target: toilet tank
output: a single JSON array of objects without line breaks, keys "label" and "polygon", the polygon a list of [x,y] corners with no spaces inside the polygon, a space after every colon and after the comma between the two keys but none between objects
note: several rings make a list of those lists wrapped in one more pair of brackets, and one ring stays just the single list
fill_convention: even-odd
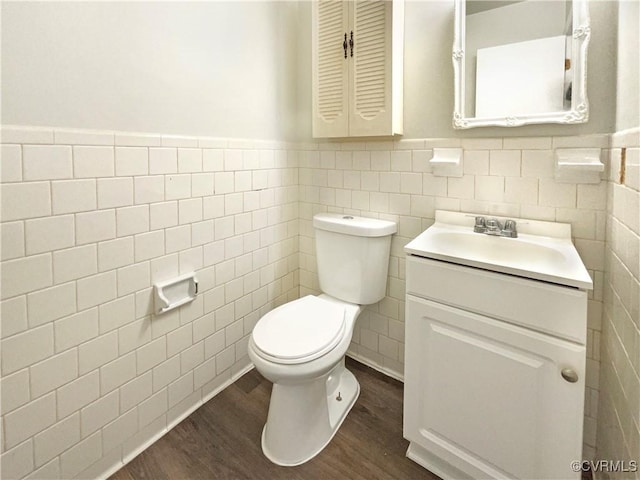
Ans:
[{"label": "toilet tank", "polygon": [[334,213],[321,213],[313,216],[313,225],[315,229],[316,255],[320,287],[323,292],[337,299],[360,305],[374,304],[385,296],[390,252],[391,237],[397,230],[396,222]]}]

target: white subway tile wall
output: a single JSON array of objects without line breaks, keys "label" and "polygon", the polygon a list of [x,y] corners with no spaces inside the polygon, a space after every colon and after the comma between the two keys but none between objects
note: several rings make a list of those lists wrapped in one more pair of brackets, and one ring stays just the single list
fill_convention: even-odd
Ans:
[{"label": "white subway tile wall", "polygon": [[[246,351],[249,335],[258,318],[279,304],[298,298],[298,183],[297,150],[283,143],[38,128],[4,127],[2,131],[2,289],[1,478],[90,478],[112,470],[242,373],[250,364]],[[202,292],[194,303],[162,316],[153,315],[152,283],[196,270]]]},{"label": "white subway tile wall", "polygon": [[[597,409],[598,458],[626,461],[637,460],[640,447],[640,129],[616,133],[612,137],[610,156],[610,180],[608,186],[605,261],[604,298],[601,345],[596,359],[601,361],[600,381],[602,388]],[[640,472],[629,473],[629,478],[640,479]],[[616,477],[603,471],[603,478]]]},{"label": "white subway tile wall", "polygon": [[[562,145],[608,147],[608,136],[593,135],[573,138],[544,137],[538,138],[428,139],[421,141],[370,142],[358,143],[325,142],[306,145],[299,155],[300,207],[300,295],[319,292],[311,218],[315,213],[329,211],[388,219],[398,222],[399,230],[392,240],[387,295],[380,303],[366,308],[357,322],[349,354],[397,378],[403,378],[404,349],[405,244],[433,223],[435,209],[464,211],[571,223],[574,243],[594,281],[594,291],[589,294],[588,356],[584,442],[584,458],[593,458],[596,442],[596,419],[599,384],[599,355],[604,269],[606,200],[607,182],[594,185],[563,184],[554,182],[553,147]],[[459,178],[433,176],[429,162],[434,147],[464,148],[464,176]]]},{"label": "white subway tile wall", "polygon": [[[585,458],[593,458],[595,445],[606,253],[607,184],[591,185],[556,184],[553,178],[553,148],[560,146],[608,147],[609,136],[465,139],[424,139],[375,142],[328,142],[288,144],[277,142],[35,128],[5,127],[2,132],[2,346],[2,476],[54,478],[105,474],[124,461],[242,373],[249,364],[246,349],[249,334],[260,316],[279,304],[318,290],[311,216],[317,212],[337,211],[396,220],[400,229],[392,242],[387,295],[380,303],[366,308],[357,323],[349,354],[395,377],[403,378],[405,244],[432,223],[436,208],[571,222],[575,243],[595,282],[589,301],[587,379],[584,448]],[[153,315],[152,283],[195,269],[202,291],[195,302],[161,316]],[[428,162],[434,147],[463,147],[465,176],[458,178],[434,177]],[[633,198],[621,192],[618,218],[633,228]],[[639,253],[628,234],[619,234],[619,249],[629,261]],[[638,188],[637,170],[627,168],[628,182]]]}]

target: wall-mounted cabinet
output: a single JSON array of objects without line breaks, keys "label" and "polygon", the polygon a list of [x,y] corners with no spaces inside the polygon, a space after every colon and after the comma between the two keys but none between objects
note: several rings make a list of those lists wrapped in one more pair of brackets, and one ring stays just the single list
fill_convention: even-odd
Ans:
[{"label": "wall-mounted cabinet", "polygon": [[403,42],[404,8],[403,0],[368,0],[348,1],[320,0],[313,3],[312,18],[313,136],[317,138],[337,137],[388,136],[402,134],[403,128],[402,97],[403,77]]}]

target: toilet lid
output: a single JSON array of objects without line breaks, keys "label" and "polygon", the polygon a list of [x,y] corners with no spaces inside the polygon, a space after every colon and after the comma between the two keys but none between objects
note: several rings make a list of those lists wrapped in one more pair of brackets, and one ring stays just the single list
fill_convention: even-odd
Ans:
[{"label": "toilet lid", "polygon": [[314,296],[309,295],[281,306],[268,313],[260,319],[254,328],[252,335],[255,346],[267,356],[280,363],[300,363],[318,358],[334,348],[342,338],[345,328],[344,307],[338,305]]}]

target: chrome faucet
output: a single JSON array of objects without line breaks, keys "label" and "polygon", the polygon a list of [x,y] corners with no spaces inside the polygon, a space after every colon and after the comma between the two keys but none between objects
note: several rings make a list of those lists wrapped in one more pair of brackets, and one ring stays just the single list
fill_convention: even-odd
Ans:
[{"label": "chrome faucet", "polygon": [[486,218],[478,215],[475,219],[474,232],[479,233],[483,233],[489,235],[517,238],[517,234],[516,221],[508,219],[502,224],[497,218]]}]

